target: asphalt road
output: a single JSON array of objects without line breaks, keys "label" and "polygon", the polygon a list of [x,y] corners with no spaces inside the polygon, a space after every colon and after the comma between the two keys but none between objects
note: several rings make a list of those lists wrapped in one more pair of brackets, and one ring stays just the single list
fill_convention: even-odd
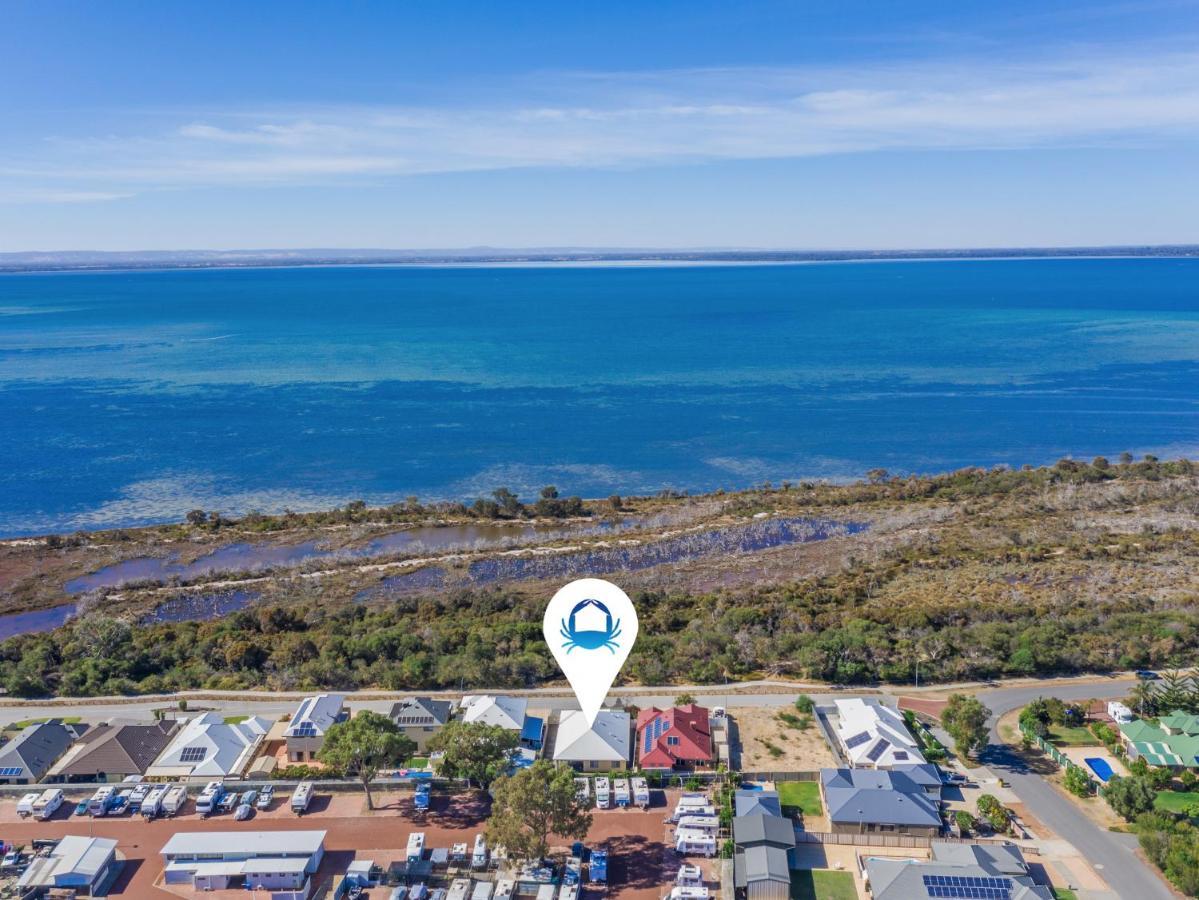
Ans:
[{"label": "asphalt road", "polygon": [[1043,778],[1028,769],[1025,763],[1002,742],[995,727],[1000,715],[1024,705],[1039,696],[1055,696],[1065,700],[1116,699],[1126,696],[1135,679],[1113,679],[1108,682],[1085,684],[1048,684],[1036,687],[1003,688],[978,692],[977,696],[994,712],[990,724],[990,744],[980,758],[991,770],[1007,780],[1021,801],[1034,817],[1071,844],[1092,864],[1118,897],[1140,900],[1173,900],[1176,896],[1153,867],[1141,860],[1135,853],[1137,842],[1135,836],[1114,833],[1099,827]]}]

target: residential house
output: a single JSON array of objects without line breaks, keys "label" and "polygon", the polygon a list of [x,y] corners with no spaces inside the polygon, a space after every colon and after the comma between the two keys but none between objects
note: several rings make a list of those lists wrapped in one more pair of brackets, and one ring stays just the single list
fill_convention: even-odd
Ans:
[{"label": "residential house", "polygon": [[1119,725],[1119,730],[1130,761],[1142,757],[1149,765],[1174,769],[1193,769],[1199,767],[1199,717],[1182,713],[1160,717],[1158,726],[1141,719]]},{"label": "residential house", "polygon": [[115,869],[117,840],[108,838],[69,835],[62,838],[46,855],[34,857],[17,881],[18,895],[24,898],[44,896],[55,889],[74,892],[67,895],[93,895],[104,890],[110,883],[110,876],[115,877]]},{"label": "residential house", "polygon": [[325,831],[306,831],[179,832],[173,835],[161,849],[165,866],[164,880],[167,885],[190,884],[196,892],[241,888],[248,890],[300,891],[307,896],[306,886],[311,875],[317,872],[324,854]]},{"label": "residential house", "polygon": [[302,763],[316,760],[329,728],[333,725],[346,720],[349,716],[349,711],[345,706],[345,699],[342,695],[325,693],[305,698],[291,718],[284,732],[288,761],[292,763]]},{"label": "residential house", "polygon": [[0,784],[34,784],[42,780],[53,765],[87,729],[87,725],[65,723],[57,718],[31,724],[20,731],[18,735],[0,747]]},{"label": "residential house", "polygon": [[87,730],[47,772],[45,780],[50,783],[70,783],[120,782],[131,776],[144,775],[147,769],[162,752],[179,727],[179,721],[166,719],[151,723],[127,720],[113,719]]},{"label": "residential house", "polygon": [[1050,887],[1036,884],[1018,848],[1012,844],[956,844],[934,841],[931,846],[931,858],[927,860],[869,855],[863,861],[863,875],[873,900],[908,900],[912,898],[961,897],[1002,898],[1006,900],[1051,900],[1056,896]]},{"label": "residential house", "polygon": [[919,771],[910,774],[901,767],[891,770],[859,769],[821,769],[820,788],[832,832],[841,834],[888,833],[937,837],[942,829],[939,800],[930,794],[920,780]]},{"label": "residential house", "polygon": [[622,710],[605,710],[598,713],[592,726],[588,727],[585,715],[576,709],[562,712],[555,741],[553,759],[570,765],[582,771],[605,771],[627,767],[630,759],[631,720],[629,714]]},{"label": "residential house", "polygon": [[425,753],[430,738],[450,721],[453,705],[448,701],[424,697],[407,697],[392,706],[389,716],[406,736],[415,742],[418,752]]},{"label": "residential house", "polygon": [[146,777],[151,780],[204,781],[242,777],[270,729],[271,723],[263,717],[250,717],[242,721],[226,722],[222,714],[210,712],[192,718],[177,732],[160,756],[146,771]]},{"label": "residential house", "polygon": [[794,825],[791,820],[783,817],[777,792],[738,790],[734,796],[735,816],[732,823],[734,846],[734,888],[736,896],[745,900],[788,900],[790,893],[790,863],[796,843]]},{"label": "residential house", "polygon": [[535,754],[542,749],[545,737],[546,726],[544,717],[528,715],[527,699],[504,696],[481,695],[468,695],[463,698],[461,706],[463,722],[474,722],[501,727],[519,733],[521,747]]},{"label": "residential house", "polygon": [[838,716],[835,732],[846,760],[854,767],[884,769],[926,762],[915,740],[908,730],[901,714],[872,698],[851,698],[836,701]]},{"label": "residential house", "polygon": [[708,709],[693,704],[680,707],[676,706],[665,710],[652,707],[641,711],[638,716],[636,729],[637,733],[636,743],[639,767],[643,769],[686,769],[711,765],[713,753]]}]

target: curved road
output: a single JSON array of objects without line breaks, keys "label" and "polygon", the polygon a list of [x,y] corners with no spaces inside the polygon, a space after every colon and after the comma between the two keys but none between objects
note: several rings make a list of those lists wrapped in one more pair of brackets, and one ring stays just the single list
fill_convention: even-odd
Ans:
[{"label": "curved road", "polygon": [[1126,696],[1135,679],[1113,679],[1109,682],[1056,685],[1050,681],[1040,688],[1018,687],[981,691],[976,695],[994,712],[990,722],[990,744],[981,756],[981,761],[1006,780],[1031,814],[1060,837],[1074,846],[1097,870],[1117,897],[1139,900],[1174,900],[1177,896],[1162,879],[1156,869],[1136,855],[1137,840],[1131,835],[1114,833],[1099,827],[1045,779],[1032,771],[1001,739],[996,728],[998,718],[1005,713],[1025,705],[1037,697],[1052,695],[1065,700],[1116,699]]}]

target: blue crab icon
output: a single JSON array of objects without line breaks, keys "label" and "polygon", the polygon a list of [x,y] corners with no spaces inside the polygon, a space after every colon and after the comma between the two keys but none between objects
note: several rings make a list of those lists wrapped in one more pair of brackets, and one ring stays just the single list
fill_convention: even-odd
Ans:
[{"label": "blue crab icon", "polygon": [[620,619],[615,620],[606,606],[597,600],[585,599],[573,607],[568,620],[562,619],[560,633],[566,640],[562,647],[569,653],[577,647],[587,650],[608,649],[614,655],[618,644],[616,640],[621,634]]}]

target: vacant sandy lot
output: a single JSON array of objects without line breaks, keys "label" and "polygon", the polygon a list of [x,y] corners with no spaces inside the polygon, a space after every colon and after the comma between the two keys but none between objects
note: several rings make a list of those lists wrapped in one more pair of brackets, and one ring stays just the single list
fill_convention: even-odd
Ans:
[{"label": "vacant sandy lot", "polygon": [[[812,771],[835,765],[835,760],[813,716],[807,730],[799,730],[778,719],[779,710],[763,708],[733,707],[728,710],[735,726],[741,770],[751,772],[774,771]],[[770,750],[770,745],[782,752],[776,756]],[[795,710],[789,708],[781,711],[795,714]],[[738,755],[735,751],[734,757],[735,763]]]}]

